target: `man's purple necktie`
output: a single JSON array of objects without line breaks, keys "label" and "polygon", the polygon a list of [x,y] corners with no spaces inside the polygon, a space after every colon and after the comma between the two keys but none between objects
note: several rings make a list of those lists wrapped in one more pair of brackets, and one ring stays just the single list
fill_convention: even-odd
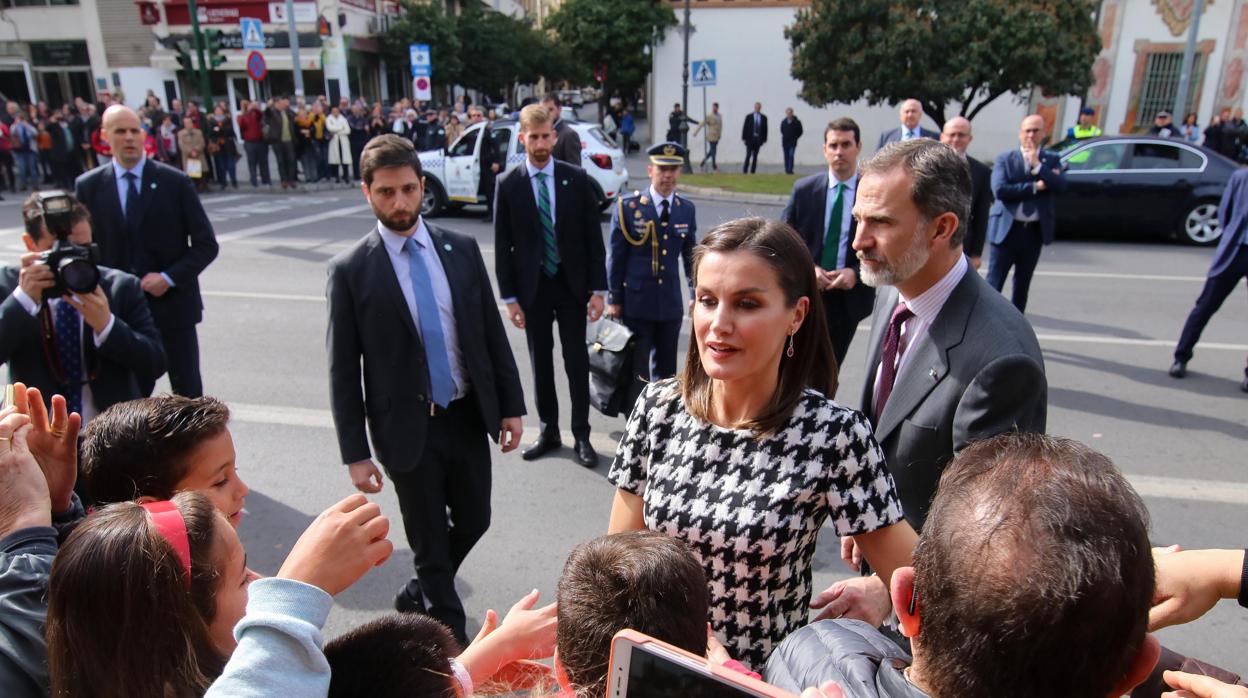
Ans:
[{"label": "man's purple necktie", "polygon": [[899,302],[893,312],[888,325],[883,343],[880,378],[877,393],[878,397],[874,406],[875,422],[877,426],[886,404],[893,390],[897,374],[901,328],[905,321],[914,317],[914,313],[908,308],[904,302]]}]

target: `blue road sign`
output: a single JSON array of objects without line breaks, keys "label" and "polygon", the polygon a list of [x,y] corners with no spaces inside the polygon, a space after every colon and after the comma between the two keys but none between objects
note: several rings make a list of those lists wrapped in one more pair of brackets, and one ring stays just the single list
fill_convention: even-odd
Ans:
[{"label": "blue road sign", "polygon": [[692,78],[691,85],[697,87],[715,86],[717,81],[717,71],[716,60],[696,60],[691,63],[691,70]]},{"label": "blue road sign", "polygon": [[265,39],[262,27],[261,20],[256,18],[240,18],[240,24],[243,50],[261,50],[265,49]]},{"label": "blue road sign", "polygon": [[414,44],[409,45],[409,50],[411,66],[411,73],[413,77],[427,77],[431,76],[431,64],[429,46],[425,44]]}]

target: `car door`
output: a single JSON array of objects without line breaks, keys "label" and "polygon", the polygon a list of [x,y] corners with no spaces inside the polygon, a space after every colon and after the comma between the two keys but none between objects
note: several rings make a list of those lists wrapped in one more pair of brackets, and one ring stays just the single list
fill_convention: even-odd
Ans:
[{"label": "car door", "polygon": [[495,151],[496,161],[503,163],[499,175],[516,165],[524,161],[524,154],[523,143],[518,138],[518,126],[514,124],[507,124],[492,127],[491,136]]},{"label": "car door", "polygon": [[467,130],[449,149],[446,158],[446,178],[448,200],[457,202],[476,203],[480,170],[478,154],[479,138],[483,127],[474,127]]},{"label": "car door", "polygon": [[1185,213],[1184,208],[1200,178],[1205,159],[1195,151],[1176,143],[1148,140],[1133,142],[1130,163],[1130,195],[1124,203],[1133,214],[1136,229],[1142,233],[1165,235],[1171,233],[1178,217]]},{"label": "car door", "polygon": [[1112,228],[1121,212],[1116,210],[1118,201],[1123,195],[1119,183],[1131,144],[1125,141],[1100,141],[1078,147],[1062,157],[1067,181],[1067,190],[1057,194],[1056,203],[1058,226],[1060,230],[1076,234],[1101,234]]}]

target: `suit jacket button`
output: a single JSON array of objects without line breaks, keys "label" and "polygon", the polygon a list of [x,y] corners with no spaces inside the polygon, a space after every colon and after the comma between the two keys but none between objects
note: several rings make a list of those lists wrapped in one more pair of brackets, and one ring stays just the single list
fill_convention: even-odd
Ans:
[{"label": "suit jacket button", "polygon": [[665,249],[661,250],[662,255],[667,255],[667,251],[668,250]]}]

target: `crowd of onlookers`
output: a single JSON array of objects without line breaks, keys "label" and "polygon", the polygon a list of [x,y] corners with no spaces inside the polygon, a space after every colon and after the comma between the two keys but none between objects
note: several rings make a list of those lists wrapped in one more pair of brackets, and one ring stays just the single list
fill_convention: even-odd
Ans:
[{"label": "crowd of onlookers", "polygon": [[[235,115],[224,100],[205,110],[198,101],[173,99],[167,105],[150,90],[138,112],[144,132],[146,155],[184,171],[194,179],[201,193],[215,184],[221,189],[238,187],[237,168],[245,159],[252,186],[271,186],[270,151],[278,164],[279,183],[285,188],[315,182],[358,183],[360,179],[358,160],[365,143],[378,134],[394,132],[408,138],[422,151],[449,147],[470,124],[468,101],[462,96],[451,109],[434,109],[405,98],[391,105],[342,98],[335,106],[323,94],[309,99],[272,98],[262,101],[242,100]],[[112,159],[111,150],[101,131],[101,114],[115,100],[106,96],[97,104],[78,98],[53,110],[43,101],[25,105],[9,100],[0,114],[0,190],[31,191],[44,187],[71,189],[77,176]],[[493,122],[498,117],[494,109],[481,108],[482,116]]]}]

